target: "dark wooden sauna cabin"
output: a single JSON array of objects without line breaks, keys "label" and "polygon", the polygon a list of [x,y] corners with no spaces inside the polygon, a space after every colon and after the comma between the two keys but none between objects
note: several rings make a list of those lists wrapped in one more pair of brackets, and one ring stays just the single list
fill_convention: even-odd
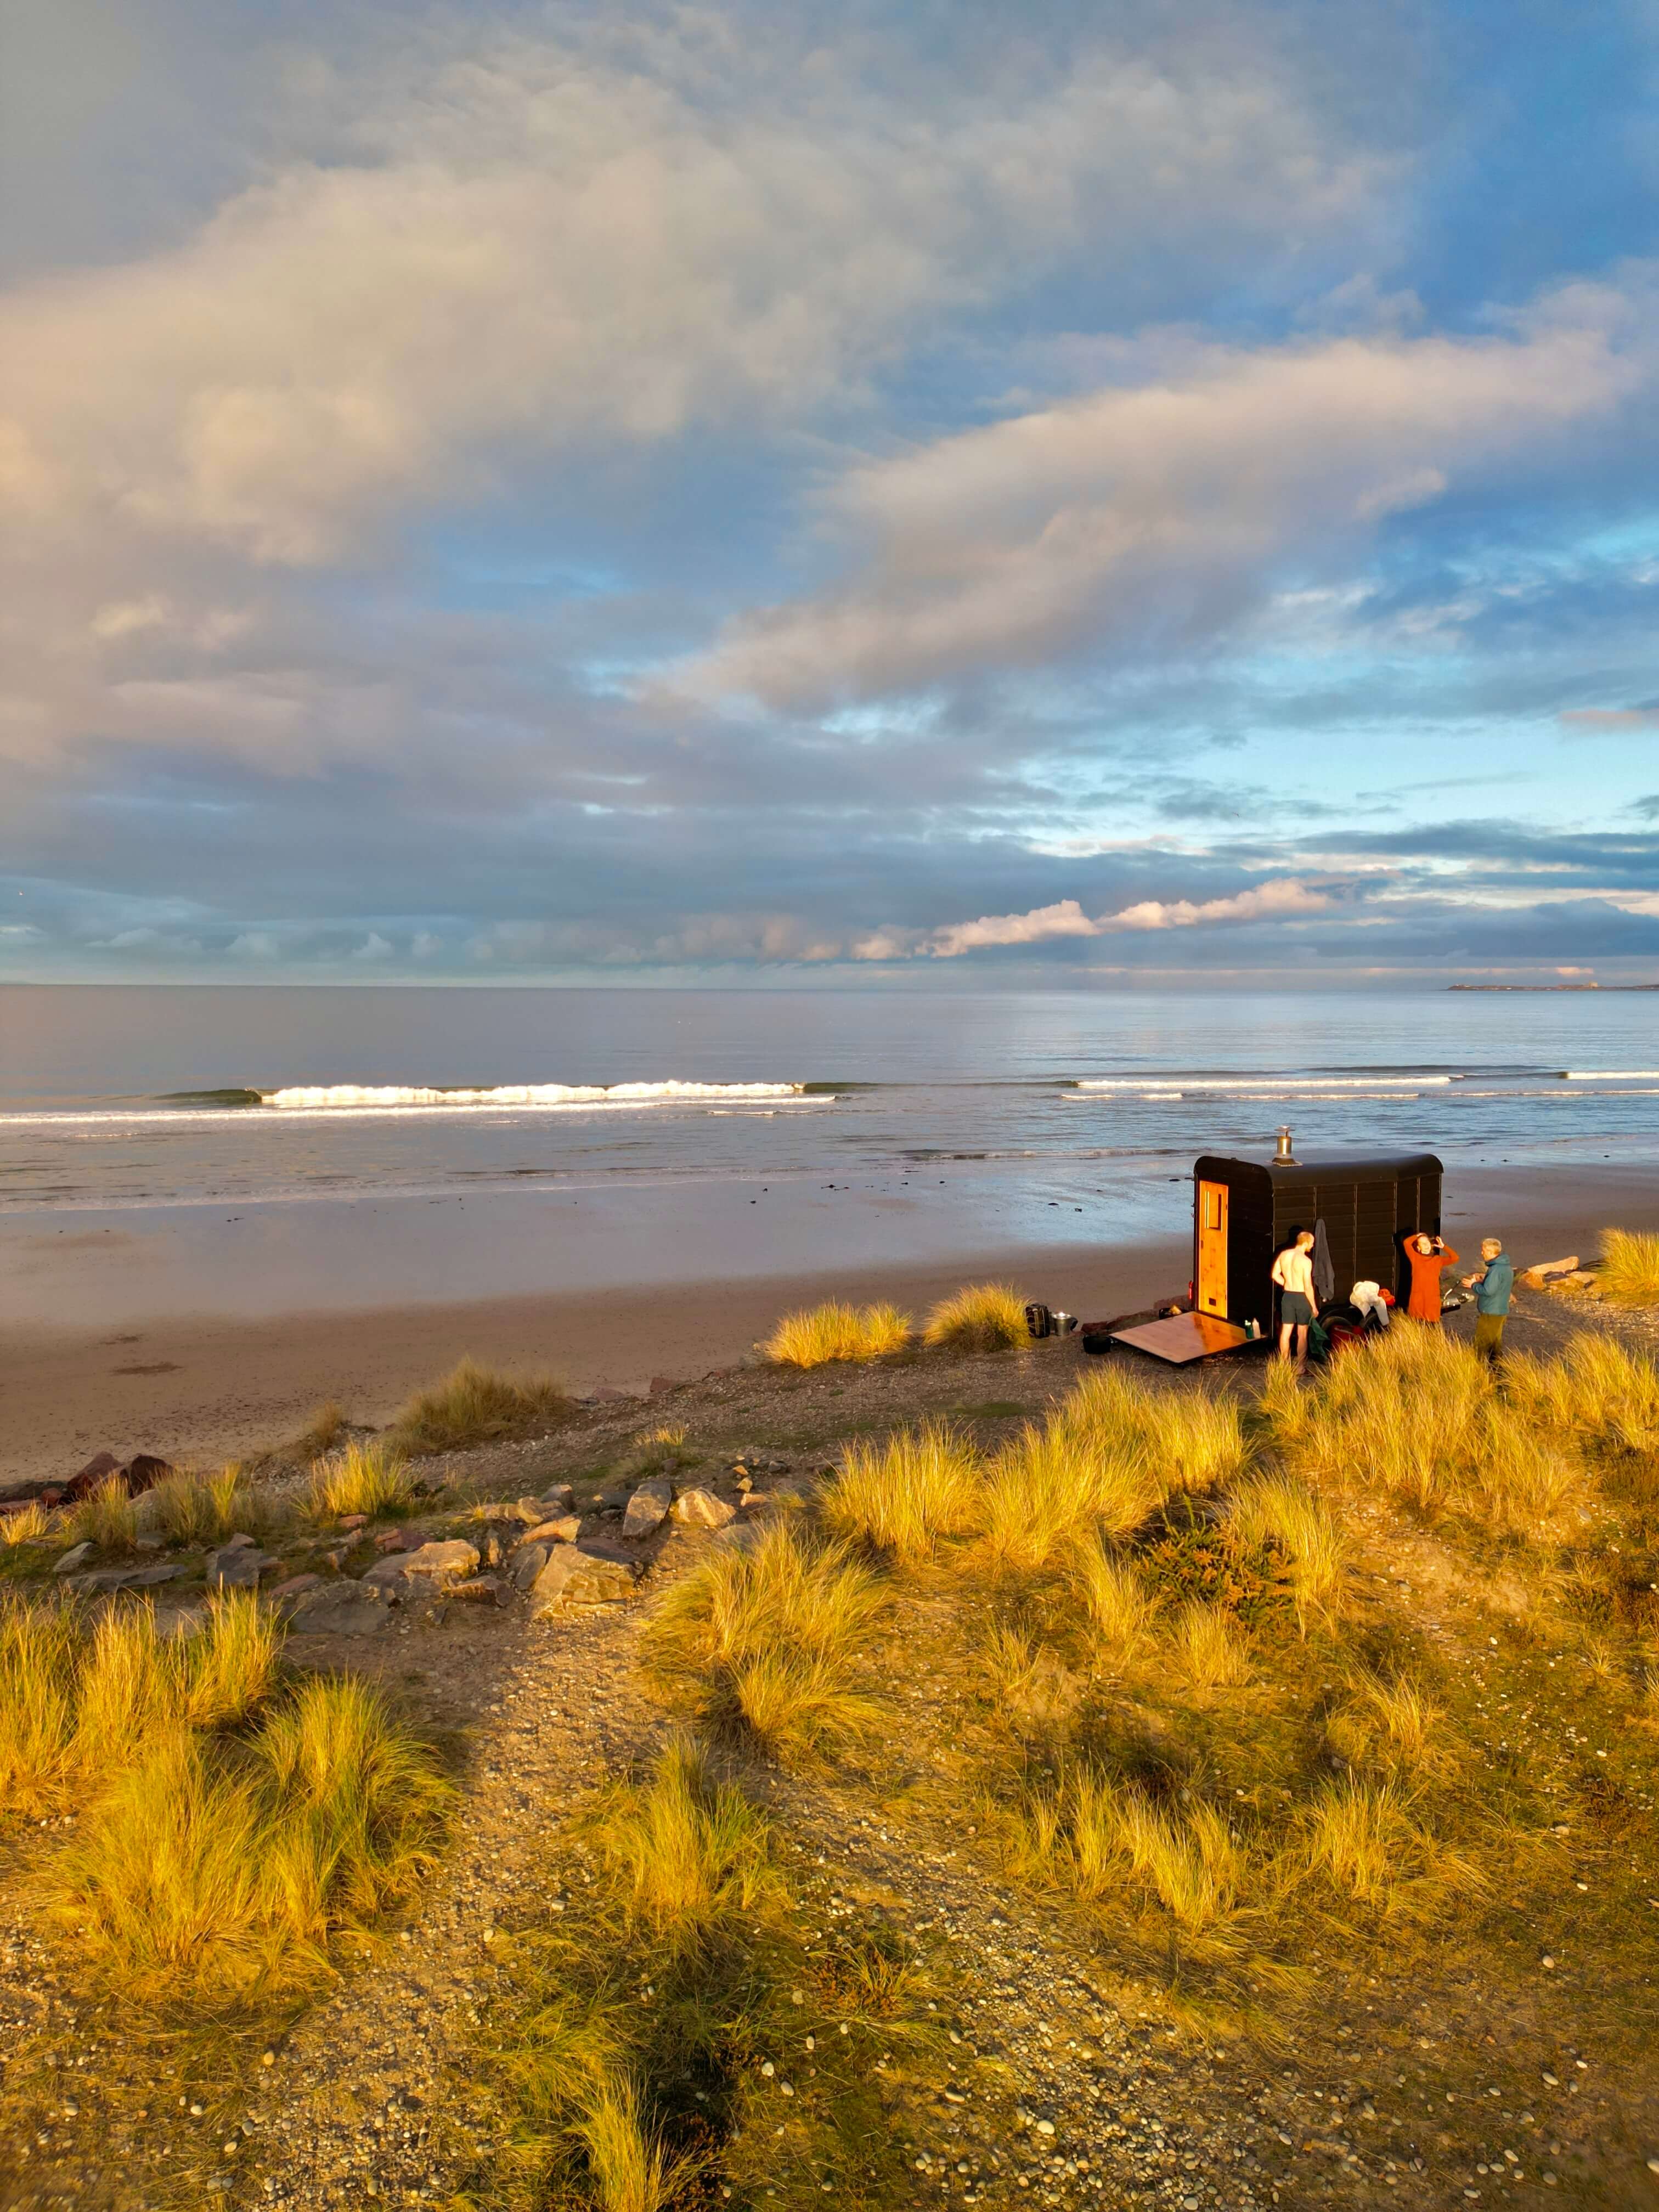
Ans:
[{"label": "dark wooden sauna cabin", "polygon": [[[1277,1328],[1276,1292],[1270,1276],[1273,1260],[1300,1229],[1324,1222],[1334,1271],[1336,1298],[1345,1300],[1355,1280],[1370,1279],[1404,1298],[1403,1239],[1408,1233],[1439,1231],[1443,1167],[1437,1157],[1425,1153],[1389,1158],[1349,1157],[1302,1160],[1283,1156],[1267,1163],[1206,1155],[1195,1162],[1193,1291],[1195,1312],[1242,1325],[1254,1320],[1265,1334]],[[1288,1135],[1281,1139],[1281,1153],[1288,1153]]]}]

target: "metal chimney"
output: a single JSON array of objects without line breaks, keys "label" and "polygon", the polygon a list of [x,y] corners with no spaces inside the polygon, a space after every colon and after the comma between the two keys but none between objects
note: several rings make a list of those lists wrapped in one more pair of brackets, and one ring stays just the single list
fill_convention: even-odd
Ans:
[{"label": "metal chimney", "polygon": [[1280,1125],[1277,1132],[1277,1146],[1274,1164],[1292,1165],[1298,1164],[1294,1157],[1291,1142],[1291,1128],[1287,1125]]}]

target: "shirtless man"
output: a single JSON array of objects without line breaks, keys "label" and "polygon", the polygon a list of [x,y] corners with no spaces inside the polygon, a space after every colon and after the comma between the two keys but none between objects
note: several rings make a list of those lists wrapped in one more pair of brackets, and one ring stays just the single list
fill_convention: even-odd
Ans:
[{"label": "shirtless man", "polygon": [[1272,1281],[1281,1289],[1279,1357],[1288,1363],[1291,1357],[1291,1340],[1294,1334],[1296,1366],[1298,1375],[1306,1374],[1309,1326],[1316,1316],[1317,1306],[1312,1279],[1313,1231],[1305,1229],[1298,1232],[1293,1243],[1278,1255],[1272,1269]]}]

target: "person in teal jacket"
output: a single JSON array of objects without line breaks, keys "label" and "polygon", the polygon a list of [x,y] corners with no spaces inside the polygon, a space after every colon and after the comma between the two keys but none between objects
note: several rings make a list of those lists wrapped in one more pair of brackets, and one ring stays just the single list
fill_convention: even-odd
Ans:
[{"label": "person in teal jacket", "polygon": [[1477,1354],[1495,1365],[1500,1356],[1505,1320],[1509,1312],[1515,1273],[1513,1264],[1503,1251],[1500,1239],[1486,1238],[1480,1246],[1484,1267],[1480,1273],[1463,1279],[1465,1287],[1476,1291],[1477,1314],[1474,1346]]}]

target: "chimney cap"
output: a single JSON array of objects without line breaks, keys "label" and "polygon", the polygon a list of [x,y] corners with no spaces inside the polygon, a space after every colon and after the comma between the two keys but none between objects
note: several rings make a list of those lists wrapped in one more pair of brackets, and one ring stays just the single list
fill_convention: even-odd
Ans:
[{"label": "chimney cap", "polygon": [[1277,1146],[1273,1164],[1298,1165],[1293,1153],[1291,1127],[1287,1125],[1280,1125],[1277,1131]]}]

